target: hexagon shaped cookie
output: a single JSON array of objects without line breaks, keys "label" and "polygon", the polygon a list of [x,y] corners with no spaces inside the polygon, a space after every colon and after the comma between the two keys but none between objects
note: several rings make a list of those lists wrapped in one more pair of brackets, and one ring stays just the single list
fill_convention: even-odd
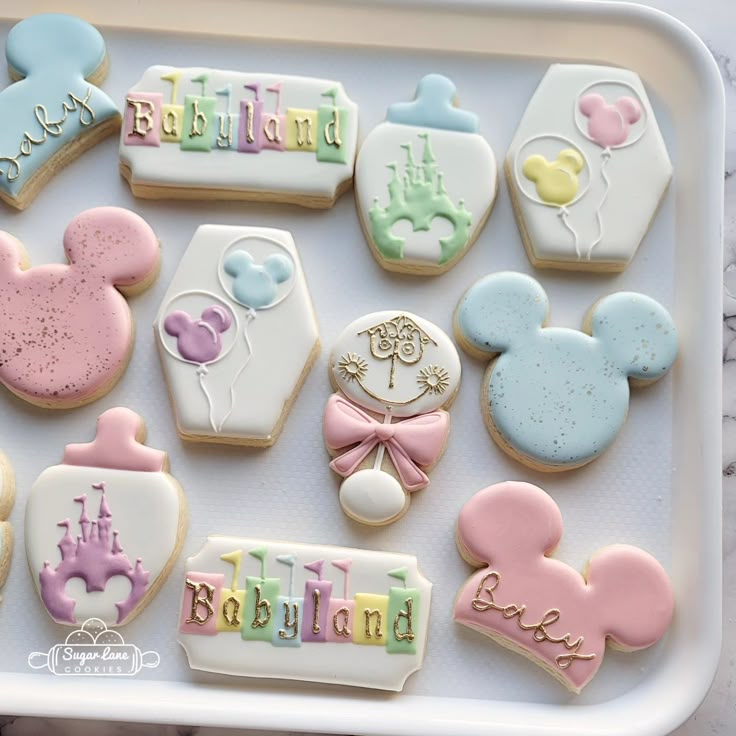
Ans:
[{"label": "hexagon shaped cookie", "polygon": [[176,417],[178,432],[183,439],[267,447],[276,441],[292,403],[319,352],[319,337],[316,319],[296,246],[289,232],[270,228],[203,225],[198,228],[164,297],[153,328]]},{"label": "hexagon shaped cookie", "polygon": [[623,271],[634,256],[649,227],[672,176],[672,166],[645,89],[638,75],[629,70],[599,66],[557,64],[550,66],[527,107],[507,153],[505,169],[518,224],[530,260],[537,267],[582,270]]}]

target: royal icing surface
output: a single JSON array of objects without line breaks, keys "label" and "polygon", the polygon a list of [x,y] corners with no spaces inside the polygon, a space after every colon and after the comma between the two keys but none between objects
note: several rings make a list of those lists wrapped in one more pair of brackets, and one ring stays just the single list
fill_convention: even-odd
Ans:
[{"label": "royal icing surface", "polygon": [[524,114],[507,153],[506,164],[512,194],[533,256],[538,265],[585,268],[607,267],[622,271],[633,257],[648,228],[671,177],[672,167],[648,97],[638,75],[625,69],[597,66],[554,64],[547,71]]},{"label": "royal icing surface", "polygon": [[526,274],[503,272],[484,277],[469,289],[458,304],[455,321],[458,335],[471,349],[496,358],[484,380],[483,408],[502,441],[500,447],[546,469],[565,469],[591,462],[612,443],[626,419],[630,392],[629,379],[645,382],[655,381],[668,371],[677,356],[677,333],[671,317],[661,305],[645,295],[623,291],[606,296],[595,305],[590,316],[590,335],[567,328],[543,327],[550,305],[541,285]]},{"label": "royal icing surface", "polygon": [[0,589],[4,583],[9,570],[13,547],[13,529],[7,520],[14,503],[15,487],[12,469],[4,454],[0,451]]},{"label": "royal icing surface", "polygon": [[[326,445],[335,455],[330,467],[346,479],[341,486],[340,498],[344,511],[355,520],[373,524],[389,523],[399,517],[408,506],[409,498],[405,493],[427,487],[429,479],[423,469],[433,465],[443,453],[449,431],[449,414],[441,408],[451,402],[459,386],[461,374],[459,355],[452,341],[439,327],[416,315],[398,311],[384,311],[366,315],[351,323],[338,338],[330,357],[329,369],[333,384],[339,391],[328,399],[324,417],[324,434]],[[393,470],[391,475],[384,471],[384,465]],[[372,468],[365,467],[372,456]]]},{"label": "royal icing surface", "polygon": [[400,691],[409,675],[421,667],[426,643],[432,585],[418,571],[416,558],[409,555],[334,547],[219,536],[209,536],[202,550],[187,561],[183,578],[178,640],[186,651],[191,668],[226,674],[310,681]]},{"label": "royal icing surface", "polygon": [[114,132],[119,124],[120,114],[111,99],[101,90],[86,80],[99,70],[105,59],[105,45],[102,37],[95,28],[79,18],[58,14],[42,14],[25,19],[11,29],[6,42],[6,58],[11,75],[21,78],[0,93],[0,116],[3,122],[0,128],[0,198],[13,205],[36,174],[69,144],[103,126]]},{"label": "royal icing surface", "polygon": [[631,651],[649,647],[664,637],[673,616],[674,596],[668,576],[656,559],[637,547],[619,544],[602,548],[591,557],[584,575],[562,562],[550,558],[562,535],[562,517],[556,503],[541,489],[525,482],[504,482],[479,491],[461,509],[457,527],[457,542],[462,554],[481,568],[461,588],[454,606],[454,620],[487,635],[511,649],[519,649],[578,694],[598,671],[604,657],[607,638],[619,648]]},{"label": "royal icing surface", "polygon": [[173,402],[179,431],[183,436],[220,441],[248,441],[269,446],[276,440],[291,399],[318,349],[318,328],[298,253],[290,232],[268,228],[203,225],[198,228],[164,297],[153,327]]},{"label": "royal icing surface", "polygon": [[49,407],[75,406],[95,399],[105,390],[111,388],[126,366],[132,344],[133,322],[126,300],[118,290],[134,287],[156,275],[159,262],[159,248],[156,236],[144,220],[131,211],[113,207],[102,207],[85,211],[72,220],[64,235],[64,247],[69,264],[47,264],[25,269],[21,266],[26,259],[22,245],[8,233],[0,232],[0,293],[6,295],[0,304],[0,343],[3,357],[0,363],[0,382],[23,399]]},{"label": "royal icing surface", "polygon": [[349,99],[340,83],[327,80],[207,69],[152,66],[128,92],[120,145],[121,170],[138,196],[162,196],[148,190],[155,187],[179,190],[184,197],[187,189],[222,190],[222,199],[248,198],[288,201],[316,206],[330,206],[343,187],[351,180],[357,147],[358,107]]},{"label": "royal icing surface", "polygon": [[419,81],[416,100],[409,103],[395,103],[388,108],[386,120],[370,133],[361,147],[356,166],[356,202],[366,235],[379,262],[390,270],[439,273],[452,266],[466,251],[483,225],[496,195],[497,173],[494,155],[486,140],[478,134],[478,119],[474,114],[454,107],[455,85],[442,75],[430,74]]},{"label": "royal icing surface", "polygon": [[27,558],[39,594],[49,614],[57,623],[71,625],[82,623],[89,618],[99,618],[108,626],[122,625],[132,618],[158,589],[171,560],[178,552],[186,515],[178,484],[165,471],[166,453],[145,447],[135,439],[143,427],[140,417],[129,409],[119,407],[108,410],[99,417],[96,440],[86,445],[67,445],[62,464],[46,469],[34,483],[26,507],[25,532]]}]

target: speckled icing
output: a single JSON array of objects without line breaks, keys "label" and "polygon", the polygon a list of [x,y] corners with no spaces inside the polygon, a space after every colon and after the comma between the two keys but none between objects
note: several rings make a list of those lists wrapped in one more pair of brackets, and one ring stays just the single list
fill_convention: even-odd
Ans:
[{"label": "speckled icing", "polygon": [[25,533],[27,557],[39,595],[49,614],[57,623],[71,625],[95,616],[111,626],[122,625],[129,621],[156,591],[167,574],[171,559],[177,554],[186,524],[186,511],[178,484],[165,472],[166,454],[141,444],[143,427],[141,418],[128,408],[114,407],[99,416],[96,438],[90,443],[67,445],[62,464],[47,468],[32,486],[26,508]]},{"label": "speckled icing", "polygon": [[644,295],[623,291],[603,298],[593,308],[590,321],[590,335],[572,329],[543,327],[550,304],[540,284],[526,274],[503,272],[484,277],[469,289],[458,305],[456,320],[457,335],[467,346],[496,359],[484,381],[484,410],[508,451],[552,470],[573,467],[592,461],[610,445],[622,427],[628,411],[629,378],[647,382],[655,381],[669,371],[677,352],[677,333],[670,315],[659,303]]},{"label": "speckled icing", "polygon": [[0,293],[7,295],[0,304],[0,382],[22,398],[49,407],[73,406],[92,400],[114,383],[125,368],[132,344],[133,320],[126,301],[117,289],[131,288],[150,278],[158,270],[159,248],[155,234],[143,219],[128,210],[112,207],[102,207],[85,211],[71,222],[64,235],[64,248],[70,265],[51,264],[22,269],[26,257],[21,243],[7,233],[0,232]]},{"label": "speckled icing", "polygon": [[6,42],[6,57],[11,72],[23,78],[0,93],[0,196],[12,202],[37,171],[48,163],[53,156],[74,140],[113,118],[120,118],[117,107],[105,93],[85,80],[99,69],[105,58],[105,42],[95,28],[81,19],[61,14],[41,14],[23,20],[11,29]]},{"label": "speckled icing", "polygon": [[620,544],[603,547],[591,557],[584,575],[562,562],[549,557],[561,541],[563,526],[560,510],[550,496],[534,485],[520,482],[506,482],[488,487],[474,495],[461,509],[457,527],[457,543],[463,557],[482,569],[471,575],[455,600],[454,621],[486,634],[502,645],[522,651],[577,694],[596,674],[604,659],[607,637],[619,648],[631,651],[647,648],[663,638],[671,622],[675,600],[668,576],[657,560],[637,547]]}]

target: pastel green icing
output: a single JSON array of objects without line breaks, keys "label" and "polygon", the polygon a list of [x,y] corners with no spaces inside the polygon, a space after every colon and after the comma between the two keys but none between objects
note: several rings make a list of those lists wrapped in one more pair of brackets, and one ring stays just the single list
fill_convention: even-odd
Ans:
[{"label": "pastel green icing", "polygon": [[[421,639],[418,629],[421,598],[419,588],[390,587],[389,593],[388,618],[386,625],[386,634],[387,638],[386,651],[390,654],[415,654],[417,650],[416,642]],[[411,621],[413,638],[397,639],[394,627],[398,619],[398,631],[400,635],[407,635],[409,622],[408,617],[409,607],[406,600],[411,600]]]},{"label": "pastel green icing", "polygon": [[[247,576],[246,581],[246,594],[241,633],[243,640],[272,641],[275,622],[280,620],[280,613],[277,609],[277,604],[280,593],[280,578],[264,578]],[[260,588],[260,602],[267,601],[268,607],[262,606],[260,612],[256,610],[257,595],[256,588]],[[258,614],[258,620],[264,621],[268,619],[265,626],[252,626]],[[270,609],[270,616],[267,617],[265,611]]]},{"label": "pastel green icing", "polygon": [[0,93],[0,190],[14,198],[34,174],[71,141],[119,114],[117,107],[103,91],[86,81],[101,65],[105,57],[104,39],[93,26],[76,17],[59,14],[41,14],[23,20],[11,29],[6,42],[6,56],[9,67],[25,78],[12,84]]},{"label": "pastel green icing", "polygon": [[323,93],[323,96],[332,98],[332,104],[319,105],[317,112],[317,148],[316,157],[319,162],[342,163],[347,163],[347,148],[344,143],[343,136],[347,129],[348,113],[346,109],[334,105],[338,89],[333,89]]},{"label": "pastel green icing", "polygon": [[453,234],[439,240],[441,246],[440,265],[448,262],[467,246],[470,235],[471,217],[462,200],[455,207],[447,192],[430,141],[430,134],[425,132],[417,134],[424,142],[421,165],[414,158],[411,141],[400,146],[406,150],[406,160],[403,175],[399,174],[398,165],[395,161],[386,166],[393,172],[388,186],[390,203],[385,207],[380,207],[377,196],[369,213],[371,238],[381,255],[390,260],[402,260],[405,239],[394,235],[391,231],[397,221],[404,219],[410,221],[414,232],[430,230],[433,220],[438,217],[448,220],[453,226]]},{"label": "pastel green icing", "polygon": [[457,325],[464,338],[474,347],[491,355],[500,353],[491,373],[488,386],[489,410],[493,425],[517,453],[546,465],[577,465],[593,459],[609,446],[623,425],[628,411],[629,378],[649,381],[657,379],[669,370],[676,356],[677,338],[675,326],[669,314],[659,303],[641,293],[621,292],[605,297],[597,304],[592,314],[590,335],[571,329],[542,327],[548,308],[547,298],[541,286],[532,278],[523,274],[505,272],[487,276],[475,284],[462,299],[457,311]]},{"label": "pastel green icing", "polygon": [[212,150],[217,132],[217,127],[215,118],[216,98],[193,95],[185,95],[184,114],[182,128],[181,149],[185,150],[206,152]]}]

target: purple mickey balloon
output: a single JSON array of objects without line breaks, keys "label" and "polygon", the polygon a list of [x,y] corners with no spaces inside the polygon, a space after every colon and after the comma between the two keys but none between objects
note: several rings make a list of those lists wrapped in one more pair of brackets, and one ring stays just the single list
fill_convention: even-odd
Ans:
[{"label": "purple mickey balloon", "polygon": [[177,338],[177,348],[182,358],[200,365],[210,363],[218,358],[222,350],[222,341],[221,334],[227,331],[231,325],[233,320],[229,310],[220,305],[213,305],[203,310],[200,319],[193,319],[188,313],[178,310],[173,312],[166,317],[163,325],[167,334]]}]

